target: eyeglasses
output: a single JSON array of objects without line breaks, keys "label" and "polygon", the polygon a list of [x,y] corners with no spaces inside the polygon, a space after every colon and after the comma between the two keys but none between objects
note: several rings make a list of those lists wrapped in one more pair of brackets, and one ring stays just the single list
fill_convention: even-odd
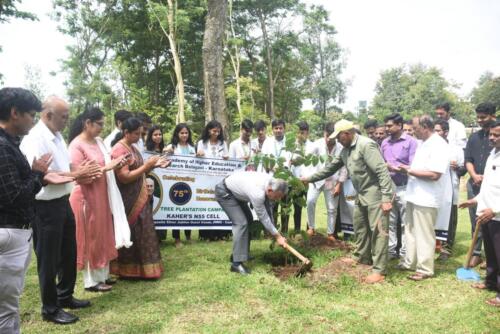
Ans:
[{"label": "eyeglasses", "polygon": [[101,127],[105,126],[104,125],[104,121],[95,121],[97,122],[93,122]]}]

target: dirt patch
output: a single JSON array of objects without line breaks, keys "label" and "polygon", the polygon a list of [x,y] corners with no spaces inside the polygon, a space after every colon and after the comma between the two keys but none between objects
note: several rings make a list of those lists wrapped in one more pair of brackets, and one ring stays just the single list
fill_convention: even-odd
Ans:
[{"label": "dirt patch", "polygon": [[[363,277],[367,275],[370,267],[362,265],[358,266],[353,266],[348,264],[338,259],[317,270],[312,270],[304,275],[308,280],[316,281],[325,280],[334,280],[343,275],[351,276],[356,280],[361,281]],[[340,250],[347,253],[353,248],[349,243],[339,240],[330,240],[324,234],[316,233],[314,236],[304,238],[300,234],[293,237],[294,244],[297,246],[296,248],[307,257],[308,250],[318,250],[323,251]],[[292,277],[296,277],[298,272],[302,265],[302,263],[292,255],[285,252],[274,252],[267,253],[264,259],[266,262],[271,263],[273,267],[271,271],[275,276],[281,280],[286,280]]]},{"label": "dirt patch", "polygon": [[[311,283],[332,282],[338,281],[341,277],[346,276],[350,277],[359,282],[363,282],[364,278],[371,273],[371,266],[362,264],[355,265],[344,262],[347,258],[343,257],[334,260],[325,266],[315,270],[312,270],[303,276]],[[301,263],[296,264],[273,267],[271,270],[276,277],[283,281],[296,276],[297,272],[301,267]]]},{"label": "dirt patch", "polygon": [[310,282],[317,283],[327,281],[334,281],[338,280],[341,276],[348,276],[354,278],[357,282],[362,282],[367,275],[371,273],[371,266],[362,264],[355,265],[344,262],[347,258],[344,257],[336,259],[325,266],[313,272],[310,278]]},{"label": "dirt patch", "polygon": [[282,251],[278,252],[268,253],[264,256],[264,260],[272,265],[271,271],[275,276],[281,280],[286,280],[291,277],[295,277],[299,270],[302,266],[302,262],[300,262],[297,258],[290,254]]},{"label": "dirt patch", "polygon": [[301,241],[301,245],[307,248],[311,248],[323,250],[329,250],[338,249],[344,251],[348,251],[352,250],[352,246],[346,242],[339,240],[329,240],[326,236],[319,233],[317,233],[307,239]]},{"label": "dirt patch", "polygon": [[301,267],[300,263],[299,265],[293,265],[285,266],[275,267],[271,270],[276,277],[283,281],[288,279],[292,277],[296,277],[297,272],[298,272]]}]

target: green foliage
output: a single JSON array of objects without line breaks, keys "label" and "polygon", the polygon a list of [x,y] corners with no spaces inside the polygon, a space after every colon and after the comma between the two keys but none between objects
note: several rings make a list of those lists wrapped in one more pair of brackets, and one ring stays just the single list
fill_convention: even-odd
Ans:
[{"label": "green foliage", "polygon": [[[69,98],[79,111],[87,104],[97,104],[109,114],[120,108],[146,112],[167,131],[175,125],[173,121],[177,112],[174,74],[168,41],[157,20],[151,17],[151,10],[161,12],[162,27],[166,25],[164,1],[151,1],[152,6],[148,7],[147,2],[127,1],[114,2],[104,1],[83,1],[57,0],[54,4],[56,9],[55,16],[60,22],[60,30],[75,38],[75,44],[69,48],[70,56],[64,63],[64,68],[71,76],[67,83]],[[185,79],[191,84],[186,86],[187,111],[195,128],[199,128],[203,120],[201,95],[203,91],[201,51],[203,22],[205,10],[203,0],[192,0],[179,3],[175,14],[177,39],[182,66],[186,71]],[[103,106],[105,100],[114,102]]]},{"label": "green foliage", "polygon": [[456,118],[462,121],[467,120],[470,110],[466,104],[466,102],[461,100],[453,90],[458,87],[444,78],[441,71],[434,67],[430,67],[420,64],[414,65],[404,65],[383,71],[375,89],[376,94],[370,108],[370,114],[381,122],[386,115],[396,112],[400,113],[406,118],[417,115],[434,113],[435,105],[441,102],[447,101],[451,104]]},{"label": "green foliage", "polygon": [[282,156],[277,157],[272,154],[269,155],[260,153],[252,157],[249,163],[258,166],[261,164],[265,171],[274,171],[274,177],[280,179],[287,180],[289,187],[289,192],[286,199],[279,201],[284,214],[290,214],[292,208],[292,204],[296,204],[305,207],[306,203],[303,194],[307,189],[303,183],[292,172],[292,167],[309,166],[315,166],[319,163],[323,163],[332,158],[328,155],[320,156],[313,154],[306,154],[304,145],[297,140],[297,136],[295,131],[286,132],[285,144],[280,152],[292,152],[292,161],[288,161]]},{"label": "green foliage", "polygon": [[497,109],[500,108],[500,76],[495,76],[490,72],[485,72],[480,78],[476,87],[472,90],[471,97],[471,101],[475,107],[480,103],[487,102],[494,103],[497,107]]},{"label": "green foliage", "polygon": [[312,5],[308,10],[305,6],[301,11],[303,16],[303,31],[301,39],[301,52],[310,71],[307,77],[309,93],[315,106],[315,110],[323,117],[336,106],[336,103],[341,103],[345,101],[346,83],[339,79],[345,64],[341,58],[342,54],[342,50],[338,44],[334,39],[336,32],[334,26],[329,23],[329,15],[323,6],[318,6]]},{"label": "green foliage", "polygon": [[[169,43],[163,29],[168,30],[168,7],[164,1],[157,0],[143,1],[124,0],[116,2],[104,0],[90,1],[55,0],[53,17],[59,22],[59,30],[74,38],[74,44],[69,47],[69,57],[63,60],[63,70],[68,72],[67,92],[75,112],[80,112],[88,105],[98,105],[109,116],[119,108],[146,112],[168,132],[173,127],[177,110],[175,77]],[[345,86],[338,78],[344,65],[340,62],[341,50],[334,40],[335,29],[328,21],[328,12],[322,7],[312,6],[308,8],[296,0],[265,1],[261,0],[234,0],[233,7],[234,34],[226,42],[227,48],[238,47],[240,67],[241,116],[236,109],[236,85],[233,70],[228,56],[224,59],[225,89],[231,137],[237,137],[242,118],[269,120],[269,88],[266,52],[271,51],[275,114],[291,123],[304,118],[301,114],[302,99],[310,98],[315,104],[315,113],[322,118],[336,108],[335,103],[342,102]],[[203,0],[174,1],[174,23],[176,39],[185,85],[185,98],[189,115],[187,119],[192,124],[194,132],[200,132],[204,124],[203,104],[204,100],[202,46],[207,2]],[[319,131],[321,121],[316,117],[315,133]],[[296,21],[304,24],[298,29],[291,23]],[[109,130],[112,126],[112,118],[108,117]]]},{"label": "green foliage", "polygon": [[24,11],[17,10],[17,5],[23,1],[21,0],[2,0],[0,3],[0,24],[7,22],[12,18],[26,19],[31,20],[38,20],[36,15],[32,13]]}]

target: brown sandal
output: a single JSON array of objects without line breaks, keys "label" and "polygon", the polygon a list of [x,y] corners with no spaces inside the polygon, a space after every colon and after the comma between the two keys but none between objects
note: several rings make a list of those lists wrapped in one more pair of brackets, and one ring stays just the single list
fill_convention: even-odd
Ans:
[{"label": "brown sandal", "polygon": [[420,273],[416,272],[418,273],[416,273],[412,275],[408,276],[408,279],[415,281],[422,281],[424,280],[433,277],[430,275],[428,275]]},{"label": "brown sandal", "polygon": [[489,299],[485,301],[488,305],[496,307],[500,307],[500,297],[494,297],[496,298]]},{"label": "brown sandal", "polygon": [[485,283],[474,283],[470,286],[475,289],[484,290],[488,288]]}]

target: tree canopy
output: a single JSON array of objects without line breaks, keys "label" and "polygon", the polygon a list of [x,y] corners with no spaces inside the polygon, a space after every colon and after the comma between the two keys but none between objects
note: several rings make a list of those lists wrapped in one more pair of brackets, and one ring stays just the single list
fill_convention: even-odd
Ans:
[{"label": "tree canopy", "polygon": [[[171,128],[175,125],[178,108],[178,78],[172,44],[176,47],[183,80],[186,118],[196,130],[200,130],[210,113],[203,112],[207,102],[204,80],[204,64],[211,64],[202,55],[208,9],[218,3],[203,0],[169,1],[152,0],[144,1],[123,0],[119,1],[87,0],[76,2],[68,0],[54,0],[54,7],[61,31],[73,37],[75,42],[69,47],[70,57],[63,61],[63,68],[70,74],[66,84],[71,102],[77,111],[89,104],[96,104],[109,113],[123,107],[136,111],[146,111],[154,120]],[[235,132],[242,118],[259,119],[283,118],[289,122],[296,122],[304,99],[312,99],[317,114],[323,116],[344,99],[346,85],[340,78],[344,64],[342,60],[342,49],[334,39],[336,31],[328,19],[328,12],[321,6],[307,6],[296,0],[264,1],[255,0],[232,0],[230,10],[223,17],[225,29],[222,54],[218,53],[221,62],[228,122]],[[175,34],[175,41],[169,40],[170,16]],[[239,63],[237,72],[233,63],[236,56]]]},{"label": "tree canopy", "polygon": [[[382,72],[375,88],[375,96],[369,109],[369,114],[381,121],[386,115],[397,112],[408,118],[413,115],[428,114],[434,113],[435,107],[438,103],[447,102],[451,104],[454,116],[463,122],[468,123],[473,122],[472,108],[469,102],[459,97],[455,91],[457,85],[450,82],[444,78],[441,70],[435,67],[429,67],[422,64],[417,64],[413,65],[403,65],[386,70]],[[360,117],[366,119],[368,115],[360,115]]]}]

